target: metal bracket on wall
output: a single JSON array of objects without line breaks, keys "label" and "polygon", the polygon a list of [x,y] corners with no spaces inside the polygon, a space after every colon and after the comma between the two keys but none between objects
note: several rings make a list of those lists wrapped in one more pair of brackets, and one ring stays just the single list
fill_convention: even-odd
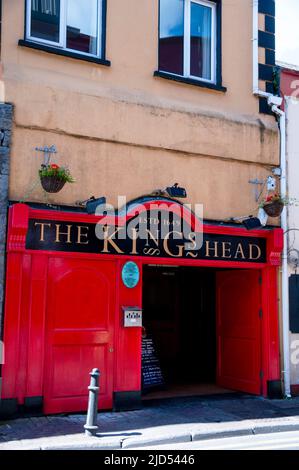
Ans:
[{"label": "metal bracket on wall", "polygon": [[42,147],[37,147],[34,149],[38,152],[40,152],[44,153],[44,164],[48,166],[52,155],[55,154],[57,154],[57,149],[55,145],[53,145],[50,147],[46,146]]},{"label": "metal bracket on wall", "polygon": [[[258,202],[261,195],[263,191],[265,182],[264,180],[259,180],[256,178],[257,179],[249,180],[249,183],[256,186],[254,188],[255,201]],[[260,191],[258,186],[261,186],[261,190]]]}]

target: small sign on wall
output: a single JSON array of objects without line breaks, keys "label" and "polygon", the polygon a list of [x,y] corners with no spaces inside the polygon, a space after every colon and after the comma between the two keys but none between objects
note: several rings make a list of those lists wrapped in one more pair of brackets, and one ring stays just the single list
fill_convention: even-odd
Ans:
[{"label": "small sign on wall", "polygon": [[132,288],[136,287],[138,283],[140,278],[140,274],[138,265],[134,262],[128,261],[130,262],[125,263],[122,270],[122,278],[124,285],[128,288]]},{"label": "small sign on wall", "polygon": [[124,327],[142,327],[142,311],[140,308],[136,307],[123,307],[124,317]]}]

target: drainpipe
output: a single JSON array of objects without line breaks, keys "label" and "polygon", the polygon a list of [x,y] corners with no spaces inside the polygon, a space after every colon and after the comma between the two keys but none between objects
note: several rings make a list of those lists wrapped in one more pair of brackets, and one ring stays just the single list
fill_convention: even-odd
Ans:
[{"label": "drainpipe", "polygon": [[[290,353],[289,322],[289,286],[288,263],[288,241],[287,237],[288,229],[288,214],[287,207],[285,207],[281,216],[281,226],[285,235],[282,260],[282,267],[281,271],[282,275],[282,325],[283,347],[283,359],[284,391],[284,395],[287,399],[291,397],[290,378]],[[287,168],[286,145],[286,117],[285,112],[276,105],[272,105],[272,112],[276,114],[279,118],[280,142],[280,155],[281,177],[281,196],[286,199],[287,195]],[[269,105],[271,105],[271,98],[268,98]]]},{"label": "drainpipe", "polygon": [[[267,98],[268,104],[279,119],[280,143],[281,188],[281,197],[287,197],[287,172],[286,149],[286,119],[285,112],[279,108],[282,103],[282,98],[273,95],[259,89],[259,72],[258,68],[259,60],[258,31],[258,18],[259,12],[258,10],[259,0],[253,0],[253,36],[252,40],[253,44],[253,94],[258,97]],[[283,247],[282,276],[282,317],[283,351],[283,362],[284,394],[286,398],[291,398],[290,383],[290,361],[289,316],[289,291],[288,264],[287,260],[288,254],[287,237]],[[281,225],[285,235],[288,230],[288,216],[287,209],[285,206],[281,218]]]}]

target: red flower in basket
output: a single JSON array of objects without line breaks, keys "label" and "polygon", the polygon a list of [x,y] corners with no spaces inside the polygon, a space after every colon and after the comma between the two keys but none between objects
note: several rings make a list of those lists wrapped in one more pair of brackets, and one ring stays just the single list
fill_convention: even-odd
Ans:
[{"label": "red flower in basket", "polygon": [[51,164],[51,168],[54,170],[58,170],[59,168],[60,167],[56,164]]}]

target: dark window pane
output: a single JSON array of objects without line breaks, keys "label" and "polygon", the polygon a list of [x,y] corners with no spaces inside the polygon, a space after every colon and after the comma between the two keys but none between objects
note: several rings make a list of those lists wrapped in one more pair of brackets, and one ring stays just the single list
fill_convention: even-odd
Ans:
[{"label": "dark window pane", "polygon": [[209,80],[211,80],[212,75],[211,70],[211,49],[212,27],[212,9],[196,3],[191,2],[191,35],[190,58],[190,71],[191,75]]},{"label": "dark window pane", "polygon": [[31,36],[37,38],[54,42],[59,42],[59,34],[60,4],[60,0],[32,0],[31,9]]},{"label": "dark window pane", "polygon": [[159,70],[177,74],[183,75],[183,60],[184,54],[183,50],[184,46],[184,0],[160,0],[160,27],[159,50]]},{"label": "dark window pane", "polygon": [[97,54],[98,21],[98,4],[100,0],[76,0],[68,0],[67,19],[67,48],[82,52],[89,53],[95,55]]}]

